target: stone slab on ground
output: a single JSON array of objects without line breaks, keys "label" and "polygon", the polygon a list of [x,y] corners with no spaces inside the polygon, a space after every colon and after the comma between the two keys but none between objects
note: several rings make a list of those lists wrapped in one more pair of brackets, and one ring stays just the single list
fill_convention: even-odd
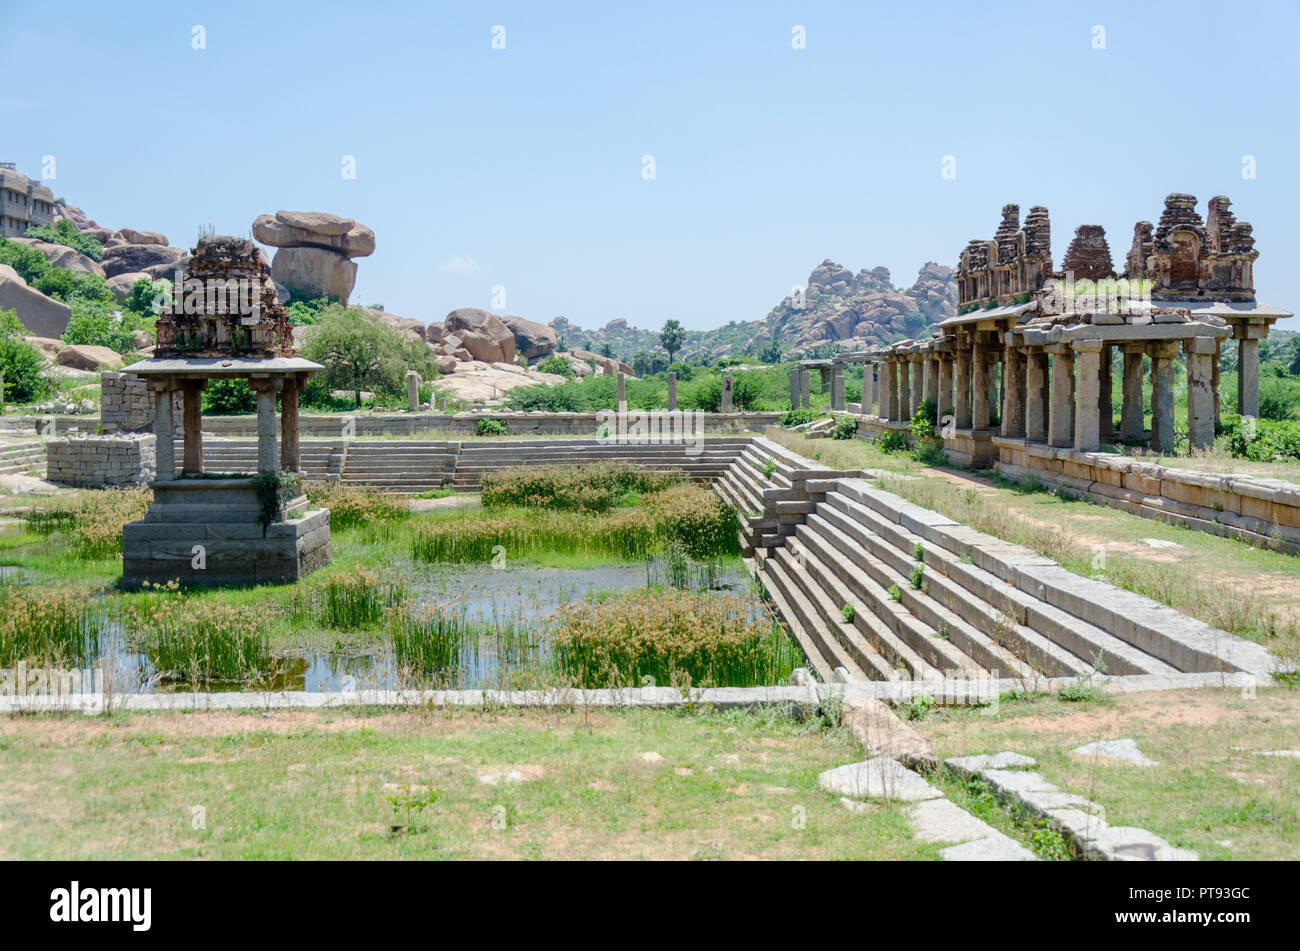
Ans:
[{"label": "stone slab on ground", "polygon": [[937,767],[938,759],[928,741],[894,714],[887,704],[876,698],[853,696],[844,701],[840,719],[853,733],[870,757],[881,757],[898,760],[913,769],[932,769]]},{"label": "stone slab on ground", "polygon": [[[989,763],[994,757],[972,756],[947,759],[944,765],[964,776],[977,776],[987,781],[999,798],[1014,800],[1070,838],[1078,849],[1090,857],[1118,861],[1195,861],[1200,858],[1195,851],[1175,847],[1160,837],[1144,829],[1108,825],[1103,807],[1083,797],[1061,790],[1035,771],[1016,771],[992,767]],[[1029,757],[1020,757],[1016,754],[998,754],[1004,766],[1012,757],[1033,762]],[[1102,744],[1088,744],[1084,749]]]},{"label": "stone slab on ground", "polygon": [[1128,738],[1113,740],[1103,740],[1081,746],[1072,750],[1073,754],[1085,757],[1100,757],[1119,760],[1143,767],[1153,767],[1159,765],[1158,762],[1144,755],[1138,747],[1136,740]]},{"label": "stone slab on ground", "polygon": [[1033,758],[1011,751],[1004,751],[996,754],[985,754],[951,758],[945,761],[948,766],[969,772],[975,772],[985,769],[1003,769],[1026,768],[1037,765]]},{"label": "stone slab on ground", "polygon": [[995,832],[993,835],[949,847],[940,851],[941,858],[946,861],[1026,861],[1037,860],[1033,853],[1005,835]]},{"label": "stone slab on ground", "polygon": [[896,760],[879,757],[857,763],[849,764],[825,771],[818,776],[818,786],[831,793],[851,798],[914,802],[942,798],[942,793]]}]

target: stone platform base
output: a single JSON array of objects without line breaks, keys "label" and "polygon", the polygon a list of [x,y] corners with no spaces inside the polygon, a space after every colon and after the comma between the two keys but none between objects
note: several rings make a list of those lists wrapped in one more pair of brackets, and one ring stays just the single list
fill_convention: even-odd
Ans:
[{"label": "stone platform base", "polygon": [[331,561],[329,509],[309,509],[306,496],[299,496],[278,511],[275,520],[264,526],[260,520],[260,508],[251,479],[181,479],[151,483],[156,497],[143,519],[123,526],[123,588],[140,588],[146,580],[156,585],[175,580],[186,586],[206,586],[293,583]]},{"label": "stone platform base", "polygon": [[991,468],[998,458],[998,452],[992,441],[996,433],[992,430],[968,430],[958,429],[943,438],[944,449],[948,456],[950,462],[956,465],[979,469]]}]

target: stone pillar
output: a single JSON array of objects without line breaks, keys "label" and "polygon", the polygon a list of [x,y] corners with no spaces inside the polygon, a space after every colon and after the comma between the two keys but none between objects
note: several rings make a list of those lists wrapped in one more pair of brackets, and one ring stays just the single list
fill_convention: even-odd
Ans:
[{"label": "stone pillar", "polygon": [[796,366],[789,371],[790,397],[791,410],[800,408],[800,369]]},{"label": "stone pillar", "polygon": [[182,382],[183,404],[183,472],[189,475],[197,475],[203,472],[203,456],[201,410],[201,394],[204,387],[204,380],[186,380]]},{"label": "stone pillar", "polygon": [[988,403],[990,414],[990,423],[991,425],[992,408],[1001,406],[1000,399],[1002,364],[996,352],[989,352],[988,357]]},{"label": "stone pillar", "polygon": [[300,382],[298,378],[290,376],[285,378],[281,394],[281,429],[280,462],[281,470],[288,472],[301,472],[299,444],[299,400]]},{"label": "stone pillar", "polygon": [[843,368],[838,366],[831,369],[831,410],[836,411],[843,411],[845,407],[845,389]]},{"label": "stone pillar", "polygon": [[733,396],[733,377],[729,374],[725,374],[721,380],[721,396],[720,411],[723,413],[730,413],[734,412]]},{"label": "stone pillar", "polygon": [[882,419],[889,420],[896,419],[897,383],[897,373],[896,364],[891,360],[886,360],[881,363],[878,371],[883,377],[883,382],[877,376],[877,381],[879,388],[879,415]]},{"label": "stone pillar", "polygon": [[149,383],[155,398],[155,409],[154,428],[156,439],[156,481],[172,481],[175,477],[174,426],[172,414],[173,405],[171,383],[165,380]]},{"label": "stone pillar", "polygon": [[971,428],[971,404],[972,382],[971,374],[972,360],[971,350],[963,350],[958,351],[956,358],[956,377],[954,401],[955,420],[957,428],[966,429]]},{"label": "stone pillar", "polygon": [[250,382],[256,392],[257,408],[258,472],[279,472],[279,463],[277,448],[276,419],[276,391],[279,380],[265,379],[256,379]]},{"label": "stone pillar", "polygon": [[621,372],[617,374],[617,413],[622,414],[627,413],[627,408],[625,386],[625,374]]},{"label": "stone pillar", "polygon": [[1076,352],[1077,368],[1077,395],[1073,445],[1075,451],[1094,452],[1100,448],[1100,407],[1099,390],[1101,382],[1101,352],[1103,348],[1100,340],[1087,339],[1074,341],[1073,348]]},{"label": "stone pillar", "polygon": [[1033,443],[1048,443],[1048,409],[1049,403],[1048,380],[1048,354],[1039,348],[1028,353],[1026,358],[1025,431],[1026,441]]},{"label": "stone pillar", "polygon": [[926,360],[926,372],[925,399],[934,405],[937,413],[939,404],[939,398],[941,367],[941,362],[937,354],[931,354]]},{"label": "stone pillar", "polygon": [[677,411],[677,377],[675,372],[669,372],[666,374],[667,386],[667,408],[669,412],[673,412]]},{"label": "stone pillar", "polygon": [[1214,409],[1214,416],[1216,431],[1221,424],[1220,383],[1222,344],[1221,339],[1215,338],[1215,352],[1212,359],[1212,375],[1211,379],[1212,385]]},{"label": "stone pillar", "polygon": [[[870,376],[870,389],[871,407],[876,408],[880,407],[881,401],[881,384],[880,380],[881,366],[877,361],[867,365],[867,372]],[[864,400],[866,396],[866,379],[864,375]],[[878,410],[878,415],[884,415],[883,410]]]},{"label": "stone pillar", "polygon": [[800,407],[804,409],[811,409],[811,392],[810,371],[802,368],[799,375],[799,389]]},{"label": "stone pillar", "polygon": [[1056,344],[1049,348],[1052,354],[1050,410],[1048,437],[1049,445],[1060,448],[1069,448],[1073,446],[1074,396],[1074,352],[1068,345]]},{"label": "stone pillar", "polygon": [[419,373],[413,370],[408,370],[406,374],[406,380],[408,407],[408,411],[413,412],[419,410],[419,397],[418,393],[419,383]]},{"label": "stone pillar", "polygon": [[1211,363],[1215,358],[1217,340],[1208,336],[1199,336],[1184,341],[1188,379],[1188,401],[1189,441],[1192,448],[1204,450],[1213,445],[1215,434],[1215,426]]},{"label": "stone pillar", "polygon": [[1156,451],[1171,451],[1175,445],[1173,383],[1174,372],[1173,359],[1177,351],[1178,344],[1161,343],[1152,346],[1152,414],[1153,418],[1151,448]]},{"label": "stone pillar", "polygon": [[912,414],[918,412],[924,399],[924,371],[926,361],[917,355],[913,355],[908,358],[911,365],[911,390],[909,407]]},{"label": "stone pillar", "polygon": [[1113,435],[1114,427],[1112,385],[1112,345],[1104,343],[1100,355],[1098,407],[1099,417],[1099,436],[1104,441],[1110,441]]},{"label": "stone pillar", "polygon": [[972,430],[986,429],[990,426],[991,412],[989,401],[990,386],[989,367],[986,350],[978,345],[972,351],[972,360],[974,377],[973,382]]},{"label": "stone pillar", "polygon": [[1006,437],[1019,438],[1025,435],[1024,353],[1019,349],[1008,347],[1003,368],[1003,395],[1004,399],[1001,417],[1001,434]]},{"label": "stone pillar", "polygon": [[[1239,340],[1238,373],[1238,409],[1242,416],[1259,417],[1259,340],[1252,337],[1242,336]],[[1240,329],[1244,333],[1250,333],[1252,328],[1248,325]]]},{"label": "stone pillar", "polygon": [[912,415],[910,373],[910,361],[904,357],[897,361],[899,377],[898,384],[897,421],[909,421]]},{"label": "stone pillar", "polygon": [[1144,419],[1145,410],[1143,386],[1143,359],[1145,348],[1142,344],[1126,344],[1122,346],[1123,360],[1123,394],[1121,410],[1121,437],[1128,441],[1139,441],[1143,438],[1145,426]]},{"label": "stone pillar", "polygon": [[953,399],[954,383],[953,379],[954,365],[951,356],[943,353],[938,360],[937,404],[937,420],[941,427],[944,417],[953,415]]}]

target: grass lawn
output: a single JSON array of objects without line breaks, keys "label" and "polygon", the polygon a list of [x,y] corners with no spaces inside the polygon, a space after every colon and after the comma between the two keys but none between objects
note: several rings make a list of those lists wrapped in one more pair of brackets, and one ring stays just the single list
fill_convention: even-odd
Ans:
[{"label": "grass lawn", "polygon": [[[1300,758],[1255,755],[1260,752],[1300,749],[1300,691],[1285,688],[1260,691],[1254,699],[1243,699],[1238,691],[1198,691],[1127,695],[1099,702],[1067,703],[1051,697],[1000,704],[998,714],[988,715],[967,707],[940,708],[914,726],[930,740],[940,758],[1012,750],[1037,758],[1039,772],[1061,789],[1084,796],[1104,806],[1109,824],[1142,826],[1178,846],[1195,849],[1203,859],[1294,859],[1300,847]],[[1159,766],[1142,768],[1122,761],[1074,756],[1069,750],[1097,740],[1131,738]]]},{"label": "grass lawn", "polygon": [[[929,859],[938,847],[915,842],[901,807],[892,804],[852,813],[815,786],[818,772],[863,757],[849,733],[818,720],[798,721],[780,712],[459,712],[420,710],[404,712],[333,712],[79,716],[16,716],[0,720],[0,859],[266,858],[394,858]],[[407,821],[391,806],[385,784],[431,786],[441,793],[408,830],[393,833],[389,826]],[[478,777],[513,770],[525,781],[492,785]]]}]

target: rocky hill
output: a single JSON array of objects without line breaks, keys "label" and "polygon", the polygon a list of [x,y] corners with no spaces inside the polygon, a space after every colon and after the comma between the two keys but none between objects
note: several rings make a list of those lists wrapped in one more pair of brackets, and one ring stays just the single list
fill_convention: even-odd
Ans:
[{"label": "rocky hill", "polygon": [[[957,289],[952,268],[932,262],[923,265],[911,287],[904,290],[893,286],[888,268],[862,269],[856,274],[827,258],[810,273],[802,301],[788,296],[762,320],[735,321],[714,330],[689,332],[679,358],[688,360],[703,355],[715,360],[724,356],[756,355],[771,341],[776,339],[785,355],[833,343],[851,350],[923,334],[934,323],[956,314]],[[548,324],[568,346],[601,352],[605,345],[626,361],[640,351],[653,352],[659,348],[659,331],[630,327],[625,319],[615,319],[596,330],[586,330],[560,316]]]}]

